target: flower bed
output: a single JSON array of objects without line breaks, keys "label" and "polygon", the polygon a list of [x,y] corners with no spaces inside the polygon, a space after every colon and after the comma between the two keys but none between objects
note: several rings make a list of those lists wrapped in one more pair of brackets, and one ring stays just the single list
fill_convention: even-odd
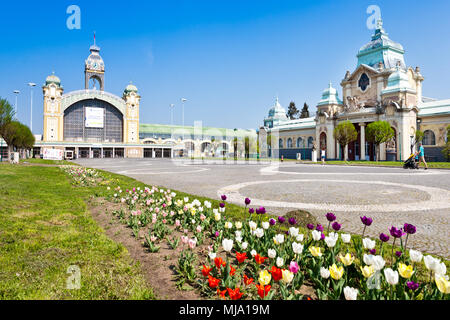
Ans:
[{"label": "flower bed", "polygon": [[[207,201],[192,200],[188,197],[180,198],[172,191],[154,187],[125,190],[118,187],[110,190],[108,200],[121,204],[123,208],[114,212],[117,217],[131,228],[135,237],[145,239],[144,244],[150,252],[157,252],[164,241],[173,249],[181,245],[185,248],[179,256],[176,272],[177,285],[182,288],[186,283],[196,288],[207,298],[238,299],[312,299],[304,291],[305,285],[313,288],[317,299],[378,300],[401,300],[405,299],[424,300],[449,299],[450,286],[445,263],[433,257],[408,248],[408,239],[416,233],[416,227],[406,223],[402,228],[392,227],[387,234],[381,234],[378,240],[365,237],[365,233],[374,221],[368,217],[361,217],[361,237],[343,233],[335,215],[331,213],[326,214],[328,226],[315,225],[299,226],[295,218],[269,217],[264,208],[250,208],[251,200],[245,199],[245,219],[233,221],[226,216],[226,195],[222,196],[222,201],[216,209]],[[394,249],[394,245],[400,245],[399,249]]]}]

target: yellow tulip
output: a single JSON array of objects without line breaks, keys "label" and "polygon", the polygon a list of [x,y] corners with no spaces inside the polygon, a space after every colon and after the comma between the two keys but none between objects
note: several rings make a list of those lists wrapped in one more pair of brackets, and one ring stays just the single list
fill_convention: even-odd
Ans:
[{"label": "yellow tulip", "polygon": [[450,292],[450,281],[446,280],[446,278],[442,276],[440,278],[436,277],[435,281],[438,288],[440,292],[444,293],[445,294],[449,294]]},{"label": "yellow tulip", "polygon": [[363,268],[364,267],[360,267],[361,270],[363,275],[365,278],[369,278],[373,275],[375,270],[374,270],[373,266],[366,266]]},{"label": "yellow tulip", "polygon": [[404,264],[400,263],[399,262],[398,271],[401,277],[408,279],[414,274],[414,271],[412,265],[408,266]]},{"label": "yellow tulip", "polygon": [[264,286],[268,285],[271,281],[272,277],[270,273],[266,270],[262,271],[261,270],[259,277],[259,283]]},{"label": "yellow tulip", "polygon": [[291,271],[287,270],[282,270],[282,281],[286,284],[287,284],[291,283],[294,277],[294,275]]},{"label": "yellow tulip", "polygon": [[339,256],[340,260],[345,266],[350,266],[353,262],[355,259],[355,257],[351,257],[353,256],[349,253],[348,253],[344,256],[343,257],[341,253]]},{"label": "yellow tulip", "polygon": [[194,216],[195,216],[195,215],[197,211],[193,206],[190,211],[191,211],[191,215]]},{"label": "yellow tulip", "polygon": [[316,247],[313,246],[309,247],[309,250],[311,254],[315,257],[321,257],[322,255],[321,249],[320,247]]},{"label": "yellow tulip", "polygon": [[335,265],[334,263],[329,269],[331,277],[336,280],[340,280],[342,277],[344,273],[344,269],[341,265],[341,267],[337,267],[336,263]]}]

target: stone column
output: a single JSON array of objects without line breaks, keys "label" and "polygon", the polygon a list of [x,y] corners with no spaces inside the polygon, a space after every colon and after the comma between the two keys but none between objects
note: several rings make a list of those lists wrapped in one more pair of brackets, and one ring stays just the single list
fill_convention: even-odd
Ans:
[{"label": "stone column", "polygon": [[347,161],[348,159],[348,145],[345,146],[344,157],[344,161]]},{"label": "stone column", "polygon": [[365,123],[361,123],[359,124],[360,126],[360,160],[366,161],[365,146],[365,141],[366,143],[365,136]]}]

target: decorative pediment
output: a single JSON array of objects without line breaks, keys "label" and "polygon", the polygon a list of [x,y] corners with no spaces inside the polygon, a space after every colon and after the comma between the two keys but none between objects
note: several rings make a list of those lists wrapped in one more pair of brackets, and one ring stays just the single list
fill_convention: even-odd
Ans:
[{"label": "decorative pediment", "polygon": [[361,73],[366,73],[370,76],[377,75],[381,73],[377,70],[367,65],[363,64],[362,64],[352,73],[351,74],[347,74],[346,77],[343,81],[349,82],[350,81],[358,80]]}]

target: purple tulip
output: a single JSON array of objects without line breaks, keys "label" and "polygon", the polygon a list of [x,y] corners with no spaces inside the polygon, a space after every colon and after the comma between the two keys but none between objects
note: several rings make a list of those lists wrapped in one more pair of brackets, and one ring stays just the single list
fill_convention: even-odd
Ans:
[{"label": "purple tulip", "polygon": [[249,198],[246,198],[245,200],[245,204],[246,206],[250,205],[251,201]]},{"label": "purple tulip", "polygon": [[220,208],[224,208],[225,207],[225,203],[220,203],[219,207],[220,205]]},{"label": "purple tulip", "polygon": [[414,225],[405,223],[404,226],[404,231],[408,234],[415,234],[416,232],[416,227]]},{"label": "purple tulip", "polygon": [[222,195],[221,197],[222,201],[226,201],[227,200],[227,196],[226,195]]},{"label": "purple tulip", "polygon": [[307,224],[307,228],[310,230],[313,230],[314,229],[314,225],[312,224]]},{"label": "purple tulip", "polygon": [[400,258],[402,256],[402,252],[400,251],[396,251],[395,255]]},{"label": "purple tulip", "polygon": [[365,226],[370,226],[372,224],[373,220],[374,219],[365,216],[364,217],[360,217],[360,218],[362,222]]},{"label": "purple tulip", "polygon": [[333,213],[329,212],[331,213],[327,213],[326,216],[327,220],[330,222],[332,222],[336,220],[336,217]]},{"label": "purple tulip", "polygon": [[390,238],[389,236],[383,233],[381,233],[379,237],[382,242],[388,242]]},{"label": "purple tulip", "polygon": [[249,208],[249,213],[252,214],[255,212],[254,208]]},{"label": "purple tulip", "polygon": [[276,220],[272,218],[272,219],[269,220],[269,224],[272,226],[274,226],[276,224]]},{"label": "purple tulip", "polygon": [[215,233],[215,237],[219,237],[220,234],[219,231],[216,231]]},{"label": "purple tulip", "polygon": [[390,230],[389,229],[391,236],[393,236],[395,238],[401,238],[403,235],[404,234],[402,230],[400,229],[398,229],[392,226]]},{"label": "purple tulip", "polygon": [[410,290],[414,291],[418,289],[419,288],[419,284],[412,281],[408,282],[407,281],[407,286]]},{"label": "purple tulip", "polygon": [[290,225],[296,225],[297,223],[296,219],[294,218],[289,218],[288,222],[289,222]]},{"label": "purple tulip", "polygon": [[323,226],[319,224],[316,226],[316,230],[319,231],[323,232],[324,230]]},{"label": "purple tulip", "polygon": [[256,213],[259,214],[265,214],[266,213],[266,209],[263,207],[258,208],[260,209],[256,209]]},{"label": "purple tulip", "polygon": [[279,216],[278,218],[278,222],[282,224],[287,220],[282,216]]},{"label": "purple tulip", "polygon": [[325,235],[323,232],[321,235],[321,240],[324,240],[325,239]]},{"label": "purple tulip", "polygon": [[376,249],[373,249],[369,250],[370,254],[375,255],[376,253]]},{"label": "purple tulip", "polygon": [[338,231],[341,229],[341,224],[337,223],[339,222],[334,222],[332,225],[333,230]]}]

